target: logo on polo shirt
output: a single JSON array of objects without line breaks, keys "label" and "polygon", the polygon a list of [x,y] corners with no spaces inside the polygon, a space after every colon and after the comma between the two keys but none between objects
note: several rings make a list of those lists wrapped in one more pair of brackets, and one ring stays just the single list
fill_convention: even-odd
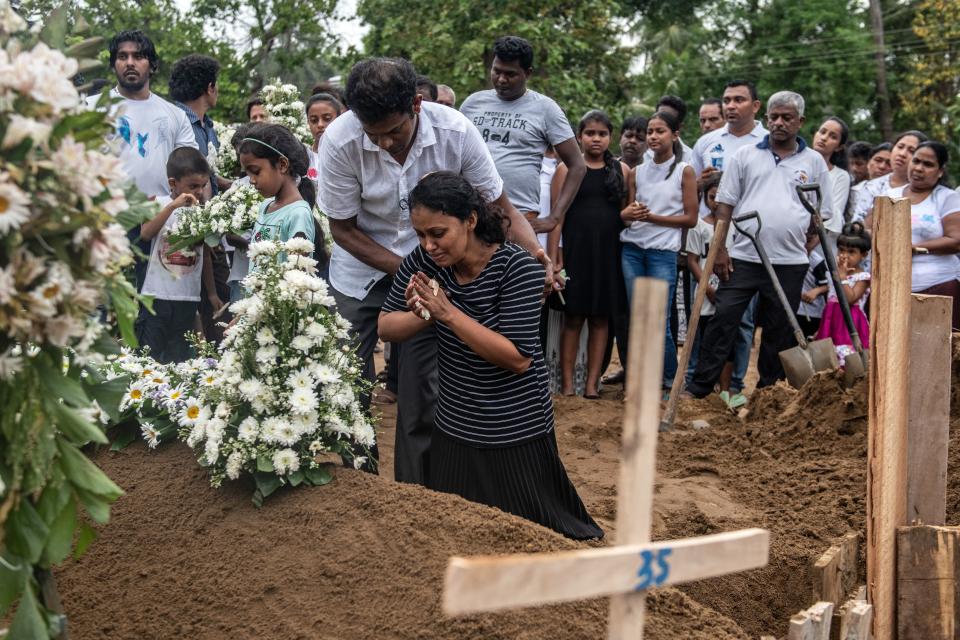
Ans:
[{"label": "logo on polo shirt", "polygon": [[794,172],[794,181],[798,184],[805,184],[809,182],[809,177],[806,171],[802,169],[796,169]]}]

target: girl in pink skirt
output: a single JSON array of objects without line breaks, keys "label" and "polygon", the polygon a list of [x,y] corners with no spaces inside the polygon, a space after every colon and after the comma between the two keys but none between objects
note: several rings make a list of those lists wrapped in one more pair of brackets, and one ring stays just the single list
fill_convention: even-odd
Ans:
[{"label": "girl in pink skirt", "polygon": [[[860,222],[846,224],[837,241],[837,264],[843,292],[850,306],[853,322],[860,336],[864,349],[869,348],[869,324],[863,309],[870,291],[870,273],[861,266],[871,248],[871,237]],[[835,344],[839,361],[843,363],[846,356],[855,352],[832,281],[831,290],[822,318],[816,339],[831,338]]]}]

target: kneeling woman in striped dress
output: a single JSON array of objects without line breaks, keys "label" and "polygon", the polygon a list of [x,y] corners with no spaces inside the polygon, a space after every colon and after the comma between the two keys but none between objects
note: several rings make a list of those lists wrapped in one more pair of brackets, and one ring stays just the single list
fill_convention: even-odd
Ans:
[{"label": "kneeling woman in striped dress", "polygon": [[544,275],[543,267],[521,247],[506,241],[501,212],[483,201],[479,193],[460,175],[438,171],[423,178],[410,194],[411,220],[421,244],[402,261],[379,319],[379,334],[384,341],[405,341],[434,322],[438,331],[439,401],[429,457],[427,487],[461,496],[540,523],[573,539],[599,538],[604,534],[586,511],[559,458],[555,436],[553,409],[539,337],[540,306]]}]

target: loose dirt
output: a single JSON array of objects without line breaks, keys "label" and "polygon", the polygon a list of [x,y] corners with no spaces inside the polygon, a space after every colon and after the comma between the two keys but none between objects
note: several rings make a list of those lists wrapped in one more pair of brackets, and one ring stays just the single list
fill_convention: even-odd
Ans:
[{"label": "loose dirt", "polygon": [[[249,502],[250,487],[238,483],[213,491],[185,448],[170,445],[152,453],[136,446],[118,454],[101,453],[96,460],[127,492],[87,556],[57,572],[76,638],[436,638],[479,639],[600,638],[605,634],[606,600],[601,600],[449,620],[438,610],[443,570],[448,556],[583,548],[540,526],[458,498],[391,482],[394,407],[381,408],[381,478],[342,469],[330,486],[282,492],[257,511]],[[765,568],[651,593],[648,638],[755,638],[762,634],[784,636],[790,615],[813,604],[809,566],[833,541],[849,531],[864,532],[866,467],[866,385],[844,390],[839,374],[820,374],[799,391],[782,384],[753,393],[749,410],[738,417],[715,398],[682,402],[674,431],[659,437],[653,538],[671,539],[758,526],[772,531],[770,564]],[[607,387],[598,401],[555,397],[558,441],[563,460],[589,511],[608,533],[603,544],[613,544],[619,447],[623,409],[621,387]],[[957,523],[960,501],[960,356],[955,350],[947,521]],[[710,426],[700,430],[690,427],[693,420],[706,420]]]}]

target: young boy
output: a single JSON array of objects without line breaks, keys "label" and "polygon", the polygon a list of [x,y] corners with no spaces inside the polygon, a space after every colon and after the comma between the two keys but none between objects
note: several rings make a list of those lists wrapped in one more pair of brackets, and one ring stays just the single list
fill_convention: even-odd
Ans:
[{"label": "young boy", "polygon": [[[714,213],[717,207],[716,196],[721,174],[717,172],[705,180],[700,187],[700,196],[705,208],[709,211],[708,215],[700,218],[696,226],[688,231],[685,245],[687,266],[694,284],[691,293],[692,301],[702,274],[702,268],[713,239],[715,220]],[[708,287],[703,302],[696,335],[688,338],[695,340],[686,374],[686,382],[689,384],[697,364],[702,335],[715,312],[714,300],[719,278],[711,274]]]},{"label": "young boy", "polygon": [[210,171],[204,156],[195,148],[179,147],[172,152],[167,160],[166,169],[172,197],[158,197],[157,201],[163,208],[154,218],[142,224],[140,231],[142,241],[151,243],[149,257],[140,294],[153,296],[153,314],[142,304],[136,324],[136,334],[141,346],[149,346],[151,356],[160,363],[181,362],[190,357],[190,348],[185,335],[193,329],[201,297],[201,280],[204,268],[203,249],[200,245],[188,251],[177,251],[171,254],[167,237],[177,218],[179,208],[198,205],[204,198],[204,188],[209,184]]},{"label": "young boy", "polygon": [[804,334],[808,339],[817,334],[822,316],[826,303],[826,298],[829,288],[826,262],[818,247],[810,252],[810,266],[804,280],[800,303],[797,310],[797,319]]}]

